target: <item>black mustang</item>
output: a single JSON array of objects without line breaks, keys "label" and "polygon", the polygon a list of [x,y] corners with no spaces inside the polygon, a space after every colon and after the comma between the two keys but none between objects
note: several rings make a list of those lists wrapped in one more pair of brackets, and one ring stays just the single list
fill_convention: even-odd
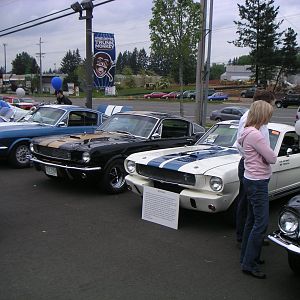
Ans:
[{"label": "black mustang", "polygon": [[143,151],[165,148],[175,147],[194,144],[204,132],[204,128],[183,118],[166,113],[139,111],[128,112],[115,114],[108,119],[92,134],[83,134],[63,136],[55,136],[43,138],[35,138],[31,143],[32,160],[37,170],[43,170],[46,175],[51,178],[62,177],[66,177],[72,179],[96,179],[108,193],[120,193],[126,189],[124,159],[130,154]]}]

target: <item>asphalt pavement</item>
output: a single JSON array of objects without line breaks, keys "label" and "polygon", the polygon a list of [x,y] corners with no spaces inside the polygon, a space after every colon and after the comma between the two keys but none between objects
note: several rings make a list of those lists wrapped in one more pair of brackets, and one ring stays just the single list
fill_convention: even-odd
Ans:
[{"label": "asphalt pavement", "polygon": [[[288,300],[298,299],[300,294],[299,277],[294,276],[288,266],[287,255],[284,250],[274,244],[264,247],[262,256],[266,261],[263,269],[267,275],[267,279],[261,281],[241,273],[239,263],[239,251],[236,247],[234,229],[225,223],[222,215],[213,215],[180,209],[179,229],[175,230],[149,222],[141,220],[141,199],[129,191],[119,195],[107,195],[94,186],[49,179],[44,174],[33,169],[12,169],[4,162],[0,162],[1,197],[0,201],[0,299],[6,300],[79,299],[173,299],[257,299]],[[269,232],[276,228],[278,211],[287,198],[271,203]]]}]

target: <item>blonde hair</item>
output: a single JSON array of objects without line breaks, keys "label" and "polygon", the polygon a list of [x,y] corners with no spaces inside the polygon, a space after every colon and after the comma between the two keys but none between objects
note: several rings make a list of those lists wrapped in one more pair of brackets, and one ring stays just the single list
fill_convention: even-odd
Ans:
[{"label": "blonde hair", "polygon": [[257,100],[251,104],[246,122],[245,127],[249,127],[252,126],[258,129],[263,125],[267,124],[270,120],[272,116],[273,110],[273,106],[263,100]]}]

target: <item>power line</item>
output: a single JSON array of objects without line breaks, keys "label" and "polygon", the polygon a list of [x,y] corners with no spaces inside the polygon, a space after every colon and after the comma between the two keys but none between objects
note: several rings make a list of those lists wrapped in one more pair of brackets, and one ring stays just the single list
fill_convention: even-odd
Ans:
[{"label": "power line", "polygon": [[[73,11],[71,12],[66,14],[50,19],[44,21],[28,26],[18,29],[11,31],[7,33],[1,34],[0,37],[6,36],[7,35],[25,30],[31,28],[47,23],[73,14],[79,13],[74,11]],[[107,0],[105,1],[104,1],[94,5],[94,7],[95,7],[106,4],[110,2],[117,1],[115,0]],[[14,26],[11,28],[15,28],[21,26],[21,24],[19,24]],[[6,29],[0,31],[1,32],[9,30],[8,28]],[[35,20],[41,19],[47,17],[45,16],[37,19]],[[31,22],[33,21],[29,21],[24,23],[26,23],[26,24]],[[68,8],[64,10],[68,10],[71,8]]]}]

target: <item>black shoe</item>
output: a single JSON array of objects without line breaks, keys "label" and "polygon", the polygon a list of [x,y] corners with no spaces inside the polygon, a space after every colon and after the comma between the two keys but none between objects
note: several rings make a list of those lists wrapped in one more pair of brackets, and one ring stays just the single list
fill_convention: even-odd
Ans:
[{"label": "black shoe", "polygon": [[269,246],[270,244],[270,242],[268,238],[264,238],[263,242],[263,246]]},{"label": "black shoe", "polygon": [[266,278],[266,274],[258,270],[254,270],[250,271],[246,270],[242,270],[243,273],[249,275],[250,275],[256,278],[260,279],[264,279]]}]

